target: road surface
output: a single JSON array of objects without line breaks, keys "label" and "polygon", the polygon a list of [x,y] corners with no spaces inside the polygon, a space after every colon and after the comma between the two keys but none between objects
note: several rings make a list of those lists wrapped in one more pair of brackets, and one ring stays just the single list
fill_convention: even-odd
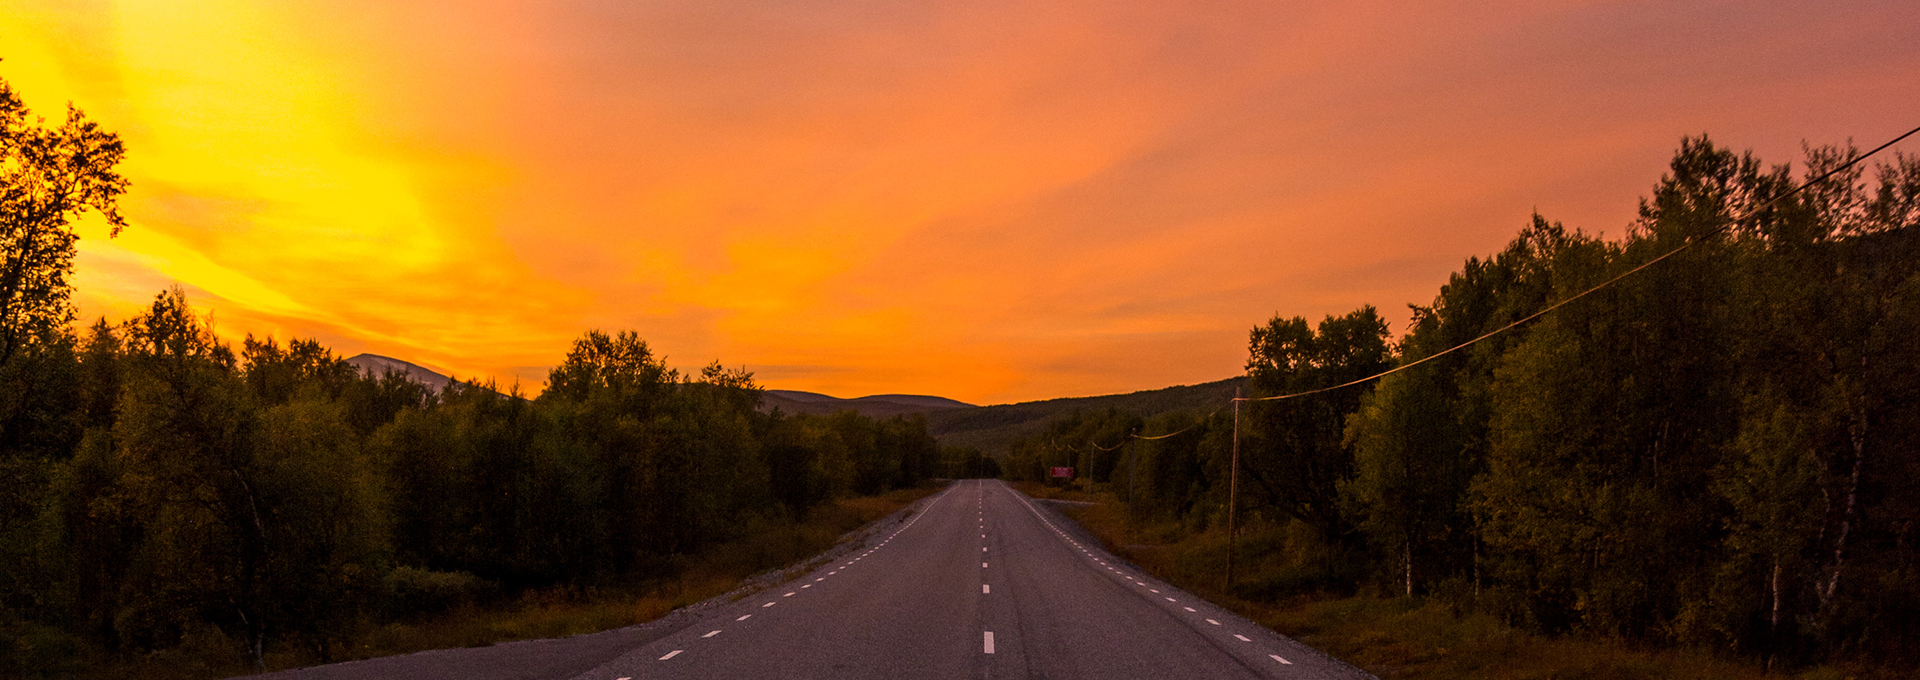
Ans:
[{"label": "road surface", "polygon": [[1051,678],[1364,678],[1368,675],[1159,581],[1112,557],[1055,512],[997,481],[968,480],[920,502],[908,519],[869,537],[866,544],[799,578],[646,633],[614,633],[372,660],[277,674],[287,678],[453,677],[606,680],[669,678]]}]

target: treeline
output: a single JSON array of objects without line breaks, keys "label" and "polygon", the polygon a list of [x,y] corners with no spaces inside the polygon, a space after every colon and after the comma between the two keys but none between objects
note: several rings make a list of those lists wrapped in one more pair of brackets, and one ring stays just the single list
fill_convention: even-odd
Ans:
[{"label": "treeline", "polygon": [[[1244,597],[1277,598],[1303,591],[1374,592],[1441,597],[1533,629],[1715,647],[1773,663],[1862,658],[1910,662],[1920,655],[1920,492],[1920,200],[1920,159],[1900,157],[1868,176],[1857,167],[1769,206],[1797,184],[1790,171],[1716,146],[1704,138],[1686,140],[1623,239],[1598,239],[1537,217],[1500,254],[1466,261],[1396,343],[1372,307],[1312,324],[1301,318],[1276,318],[1252,332],[1248,368],[1254,398],[1326,388],[1429,357],[1433,359],[1364,385],[1286,400],[1243,402],[1240,407],[1241,518],[1282,538],[1245,549],[1278,565],[1235,585]],[[1235,412],[1225,404],[1219,411],[1141,421],[1115,413],[1079,414],[1013,447],[1008,473],[1036,480],[1045,466],[1077,464],[1094,487],[1112,489],[1141,522],[1175,522],[1191,533],[1217,529],[1224,521]],[[1692,243],[1685,250],[1536,320],[1444,356],[1435,356]],[[1844,164],[1853,149],[1810,148],[1800,182]]]},{"label": "treeline", "polygon": [[435,392],[398,374],[365,376],[315,341],[246,338],[238,350],[220,339],[179,290],[162,293],[137,319],[76,330],[71,286],[75,218],[95,213],[117,232],[126,180],[114,169],[126,153],[119,139],[74,110],[54,126],[33,117],[5,81],[0,83],[0,441],[0,677],[71,673],[83,659],[123,659],[179,647],[240,649],[258,667],[270,649],[300,648],[322,662],[365,625],[433,614],[456,602],[508,598],[529,589],[627,588],[676,577],[699,550],[753,532],[791,525],[828,500],[918,485],[941,463],[939,448],[920,419],[792,416],[758,411],[762,392],[747,373],[712,364],[693,377],[668,368],[636,334],[589,332],[579,339],[536,399],[469,381]]},{"label": "treeline", "polygon": [[586,333],[551,375],[545,392],[533,399],[466,381],[436,393],[400,374],[367,377],[314,341],[246,340],[238,352],[221,342],[176,291],[160,295],[147,313],[117,327],[101,322],[79,338],[57,334],[24,347],[9,380],[4,442],[6,498],[4,588],[11,658],[26,661],[92,649],[112,656],[168,649],[195,635],[229,638],[257,663],[273,645],[301,645],[322,661],[364,624],[431,613],[451,598],[506,597],[531,588],[615,586],[673,577],[699,549],[777,523],[793,521],[826,500],[895,489],[924,482],[940,452],[921,420],[788,416],[758,412],[759,390],[745,373],[711,365],[694,377],[667,368],[635,334]]}]

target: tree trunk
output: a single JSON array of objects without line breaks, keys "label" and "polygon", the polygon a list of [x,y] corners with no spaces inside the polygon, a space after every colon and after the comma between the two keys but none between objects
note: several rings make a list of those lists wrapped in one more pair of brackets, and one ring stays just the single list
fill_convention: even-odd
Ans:
[{"label": "tree trunk", "polygon": [[1781,612],[1781,565],[1777,555],[1773,560],[1770,576],[1771,604],[1766,664],[1766,671],[1771,673],[1779,645],[1778,628]]},{"label": "tree trunk", "polygon": [[1413,565],[1412,542],[1409,537],[1404,544],[1403,556],[1404,564],[1404,577],[1405,593],[1407,597],[1413,596]]},{"label": "tree trunk", "polygon": [[1823,621],[1831,616],[1831,608],[1843,571],[1846,545],[1857,511],[1857,496],[1864,459],[1864,448],[1867,429],[1867,421],[1864,407],[1856,402],[1849,428],[1852,452],[1851,470],[1842,509],[1840,522],[1835,539],[1833,560],[1826,583],[1820,588],[1820,608]]}]

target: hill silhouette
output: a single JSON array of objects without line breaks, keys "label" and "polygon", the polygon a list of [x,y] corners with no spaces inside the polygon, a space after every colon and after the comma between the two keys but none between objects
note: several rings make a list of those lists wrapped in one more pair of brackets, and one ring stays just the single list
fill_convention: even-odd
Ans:
[{"label": "hill silhouette", "polygon": [[935,396],[888,394],[846,399],[810,392],[787,390],[765,390],[761,409],[766,412],[777,408],[784,413],[826,415],[842,411],[853,411],[868,417],[885,417],[959,409],[973,409],[979,407],[954,400]]},{"label": "hill silhouette", "polygon": [[409,362],[389,357],[367,353],[363,353],[344,360],[357,368],[364,374],[377,378],[389,372],[401,373],[437,393],[447,387],[453,380],[449,377]]},{"label": "hill silhouette", "polygon": [[1209,412],[1228,403],[1237,388],[1245,388],[1246,377],[1240,376],[1207,383],[1178,386],[1121,394],[1063,398],[961,409],[926,411],[929,431],[944,446],[972,447],[990,456],[1002,455],[1014,439],[1040,431],[1049,419],[1077,411],[1101,411],[1112,409],[1146,418],[1176,411]]}]

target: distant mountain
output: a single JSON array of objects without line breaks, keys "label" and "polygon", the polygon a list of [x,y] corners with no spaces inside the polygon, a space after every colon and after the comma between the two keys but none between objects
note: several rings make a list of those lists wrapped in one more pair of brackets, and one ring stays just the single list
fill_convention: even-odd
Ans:
[{"label": "distant mountain", "polygon": [[823,394],[790,390],[767,390],[766,394],[770,396],[776,396],[792,401],[804,403],[835,403],[848,401],[843,399]]},{"label": "distant mountain", "polygon": [[[900,415],[926,414],[929,430],[943,445],[973,447],[991,456],[1003,453],[1014,439],[1042,430],[1049,419],[1076,411],[1100,411],[1110,408],[1145,418],[1182,410],[1207,413],[1228,403],[1237,389],[1246,386],[1245,376],[1206,383],[1119,394],[1055,399],[980,407],[940,396],[888,394],[845,399],[817,393],[789,390],[765,390],[761,407],[763,411],[779,410],[788,414],[826,415],[851,410],[864,416],[884,418]],[[407,361],[371,354],[361,354],[345,360],[366,374],[377,377],[389,371],[399,372],[437,392],[451,384],[451,378]]]},{"label": "distant mountain", "polygon": [[443,390],[452,382],[451,378],[409,362],[379,355],[364,353],[344,360],[358,369],[364,374],[377,378],[389,372],[398,372],[436,392]]},{"label": "distant mountain", "polygon": [[947,410],[978,408],[972,405],[946,398],[920,395],[876,395],[847,399],[809,392],[786,390],[766,390],[761,409],[770,411],[776,408],[787,414],[802,414],[827,415],[837,412],[850,410],[871,417],[887,417],[917,413],[928,413]]},{"label": "distant mountain", "polygon": [[1245,388],[1247,378],[1241,376],[1213,382],[1112,395],[1056,399],[962,409],[953,409],[928,412],[929,431],[944,445],[976,448],[989,455],[1003,454],[1013,440],[1043,430],[1048,419],[1076,411],[1102,411],[1110,408],[1145,418],[1182,410],[1204,414],[1229,403],[1237,388]]}]

